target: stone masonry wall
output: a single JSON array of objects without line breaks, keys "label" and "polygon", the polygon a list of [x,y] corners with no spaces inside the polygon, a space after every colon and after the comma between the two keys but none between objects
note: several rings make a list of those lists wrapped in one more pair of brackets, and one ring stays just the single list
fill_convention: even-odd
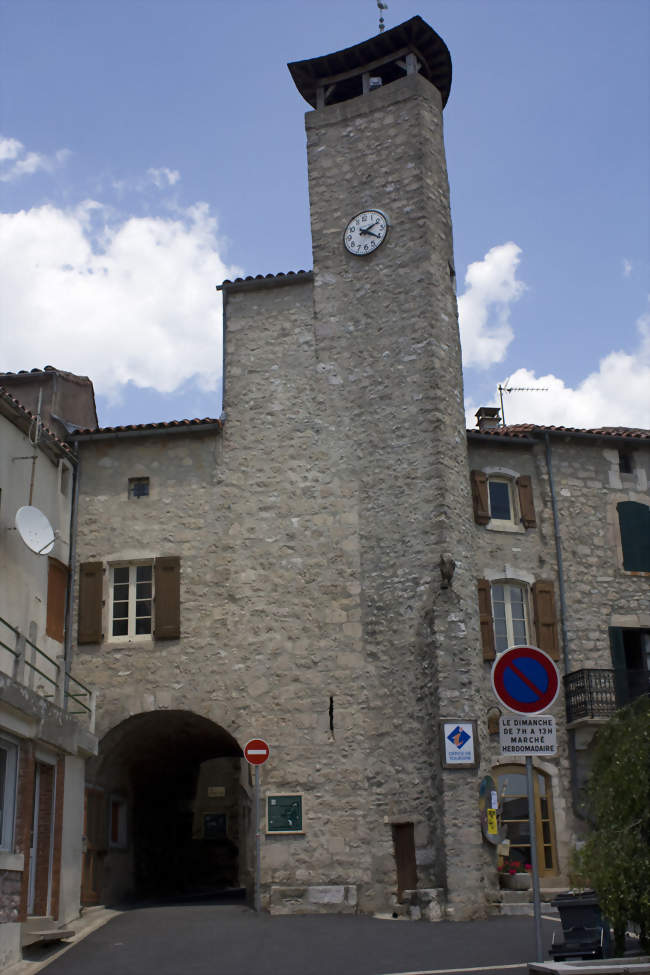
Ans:
[{"label": "stone masonry wall", "polygon": [[[442,116],[439,91],[416,74],[360,97],[306,115],[314,269],[314,312],[319,410],[328,427],[331,459],[358,488],[361,592],[360,650],[376,669],[369,754],[370,824],[376,882],[388,888],[394,875],[391,835],[384,820],[414,821],[424,846],[417,857],[421,885],[447,886],[449,916],[472,916],[483,911],[483,859],[476,799],[476,771],[440,770],[437,719],[474,718],[477,704],[476,661],[479,650],[476,608],[470,585],[471,502],[469,496],[449,198],[442,132]],[[343,248],[342,232],[352,216],[369,207],[385,211],[391,227],[385,243],[367,258],[350,255]],[[441,590],[439,561],[444,552],[457,562],[452,590]]]},{"label": "stone masonry wall", "polygon": [[[552,468],[561,535],[567,614],[569,673],[584,668],[612,668],[609,626],[650,627],[649,575],[623,571],[616,505],[621,499],[650,503],[647,487],[650,464],[650,450],[640,447],[635,454],[635,473],[619,475],[617,445],[576,439],[560,442],[554,437],[551,443]],[[475,525],[473,533],[475,579],[513,579],[530,585],[538,579],[554,580],[559,637],[561,647],[559,582],[549,480],[543,443],[498,445],[485,441],[469,440],[469,468],[509,476],[529,475],[532,480],[537,527],[525,530],[522,525],[515,531]],[[562,690],[550,713],[556,716],[558,735],[558,757],[535,762],[536,766],[551,776],[560,879],[567,879],[570,853],[581,827],[573,812],[570,765],[564,695]],[[490,686],[491,663],[483,664],[483,722],[489,709],[497,704]],[[498,736],[490,740],[487,752],[494,767],[501,763]],[[566,672],[562,657],[557,663],[562,675]],[[579,750],[576,758],[581,768],[585,761]],[[531,641],[536,642],[531,611]]]}]

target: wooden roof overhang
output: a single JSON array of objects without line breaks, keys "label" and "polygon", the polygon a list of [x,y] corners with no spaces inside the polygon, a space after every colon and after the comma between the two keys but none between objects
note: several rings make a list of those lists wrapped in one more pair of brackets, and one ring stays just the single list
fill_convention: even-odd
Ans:
[{"label": "wooden roof overhang", "polygon": [[330,103],[342,101],[361,93],[356,79],[369,72],[380,73],[397,60],[413,55],[417,58],[419,72],[441,92],[443,108],[450,94],[452,71],[451,57],[445,42],[421,17],[416,16],[402,24],[346,49],[313,59],[288,64],[289,71],[301,95],[314,108],[323,103],[323,91],[336,89],[334,96],[329,99]]}]

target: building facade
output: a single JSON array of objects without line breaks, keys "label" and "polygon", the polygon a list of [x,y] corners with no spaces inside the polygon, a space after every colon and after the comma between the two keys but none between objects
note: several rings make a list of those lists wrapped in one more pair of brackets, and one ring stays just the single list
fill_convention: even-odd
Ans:
[{"label": "building facade", "polygon": [[[21,945],[63,936],[67,922],[79,914],[82,847],[85,759],[97,751],[97,741],[92,732],[92,695],[71,676],[65,636],[69,614],[68,583],[71,561],[70,533],[76,462],[70,447],[41,423],[40,413],[27,410],[5,387],[0,390],[0,656],[0,968],[21,958]],[[16,513],[27,508],[41,512],[53,532],[41,554],[24,542],[17,528]],[[3,377],[13,389],[12,377]]]},{"label": "building facade", "polygon": [[[551,708],[558,721],[558,755],[534,762],[540,869],[547,887],[566,883],[571,849],[581,832],[581,789],[594,727],[631,696],[648,689],[649,431],[501,427],[494,410],[482,411],[478,430],[465,431],[448,184],[442,134],[442,110],[449,92],[452,64],[442,39],[418,17],[353,48],[290,66],[292,78],[313,109],[306,116],[313,270],[223,282],[225,336],[223,418],[106,429],[80,424],[68,434],[79,468],[74,666],[84,684],[97,689],[98,755],[87,762],[84,903],[107,902],[131,894],[253,887],[256,820],[252,778],[241,752],[251,738],[266,739],[271,755],[262,768],[261,870],[262,906],[273,913],[397,911],[434,920],[482,917],[498,907],[497,849],[484,838],[478,792],[489,775],[497,785],[502,834],[515,860],[531,855],[522,761],[503,762],[498,741],[498,711],[489,678],[493,659],[508,645],[531,642],[550,654],[567,677],[566,691]],[[459,768],[445,760],[445,724],[473,726],[475,762]]]}]

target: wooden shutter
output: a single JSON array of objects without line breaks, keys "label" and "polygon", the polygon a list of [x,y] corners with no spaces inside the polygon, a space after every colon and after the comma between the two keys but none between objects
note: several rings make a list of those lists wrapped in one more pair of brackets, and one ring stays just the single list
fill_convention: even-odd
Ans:
[{"label": "wooden shutter", "polygon": [[46,635],[60,643],[64,642],[64,631],[68,576],[68,569],[66,565],[55,558],[49,557],[48,562],[47,616],[46,621]]},{"label": "wooden shutter", "polygon": [[102,625],[103,590],[103,564],[99,562],[87,562],[80,565],[79,596],[78,644],[88,644],[101,643],[103,638]]},{"label": "wooden shutter", "polygon": [[480,470],[471,470],[471,486],[475,521],[479,524],[486,525],[490,520],[489,506],[488,499],[488,482],[486,474]]},{"label": "wooden shutter", "polygon": [[534,583],[532,587],[537,647],[549,654],[555,661],[560,659],[559,649],[557,619],[555,605],[554,587],[553,582],[540,580]]},{"label": "wooden shutter", "polygon": [[491,598],[491,587],[488,580],[478,580],[478,595],[481,636],[484,662],[494,660],[496,655],[494,633]]},{"label": "wooden shutter", "polygon": [[650,571],[650,506],[637,502],[628,501],[618,503],[617,508],[618,513],[623,557],[623,568],[627,571]]},{"label": "wooden shutter", "polygon": [[536,527],[536,520],[533,499],[532,482],[529,476],[521,475],[517,480],[521,520],[525,528],[532,528]]},{"label": "wooden shutter", "polygon": [[155,614],[154,635],[155,639],[178,639],[180,635],[180,559],[176,557],[163,557],[155,560],[154,573],[155,589],[154,593],[155,603]]}]

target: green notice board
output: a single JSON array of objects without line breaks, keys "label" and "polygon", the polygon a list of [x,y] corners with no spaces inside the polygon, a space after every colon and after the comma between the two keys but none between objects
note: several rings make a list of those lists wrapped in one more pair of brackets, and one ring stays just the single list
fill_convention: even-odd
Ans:
[{"label": "green notice board", "polygon": [[290,795],[267,795],[267,833],[298,833],[303,831],[302,795],[298,794]]}]

